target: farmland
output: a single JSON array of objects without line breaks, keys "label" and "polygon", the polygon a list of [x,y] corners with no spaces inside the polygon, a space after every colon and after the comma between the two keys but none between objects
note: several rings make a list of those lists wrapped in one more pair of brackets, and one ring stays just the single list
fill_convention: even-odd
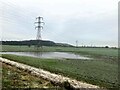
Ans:
[{"label": "farmland", "polygon": [[[118,51],[117,49],[103,48],[83,48],[65,47],[43,47],[43,50],[41,51],[52,51],[71,52],[88,56],[93,58],[89,60],[82,60],[64,59],[43,59],[30,57],[24,56],[10,55],[4,55],[1,57],[7,58],[11,60],[12,60],[30,65],[35,67],[44,69],[50,71],[54,73],[61,74],[65,76],[67,76],[81,81],[86,82],[93,84],[98,85],[102,87],[110,88],[117,87],[118,81],[118,69],[117,71],[118,65],[118,61],[117,59],[118,55]],[[30,51],[36,51],[32,45],[31,47],[25,46],[3,46],[3,51],[25,51],[23,52]]]},{"label": "farmland", "polygon": [[[51,47],[53,46],[49,47],[44,46],[42,51],[56,51],[71,52],[75,52],[83,54],[88,54],[101,55],[112,56],[116,56],[117,58],[118,54],[118,50],[116,49],[102,48],[82,48],[68,47]],[[15,45],[17,46],[13,45],[4,45],[0,46],[1,48],[2,46],[2,51],[20,51],[24,52],[33,51],[41,51],[41,48],[40,50],[36,50],[34,46],[29,47],[27,46],[19,46]]]}]

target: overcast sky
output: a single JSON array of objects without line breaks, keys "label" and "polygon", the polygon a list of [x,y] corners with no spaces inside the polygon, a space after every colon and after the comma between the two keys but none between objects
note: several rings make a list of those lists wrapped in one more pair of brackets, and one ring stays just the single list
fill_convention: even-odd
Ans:
[{"label": "overcast sky", "polygon": [[118,42],[118,1],[120,0],[0,0],[0,27],[1,25],[0,30],[2,30],[2,36],[0,36],[3,40],[25,40],[36,39],[37,30],[35,30],[35,24],[34,26],[35,18],[41,15],[44,19],[44,23],[45,22],[44,28],[42,32],[42,39],[47,40],[51,40],[56,42],[60,42],[67,43],[75,45],[75,41],[78,40],[78,44],[81,45],[90,45],[103,46],[107,45],[112,46],[117,46]]}]

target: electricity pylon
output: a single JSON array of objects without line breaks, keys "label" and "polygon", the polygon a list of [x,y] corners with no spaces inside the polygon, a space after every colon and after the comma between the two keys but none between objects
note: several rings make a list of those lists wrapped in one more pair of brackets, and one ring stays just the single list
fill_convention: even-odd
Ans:
[{"label": "electricity pylon", "polygon": [[45,23],[43,21],[43,17],[37,17],[36,20],[35,25],[36,23],[35,29],[37,29],[37,34],[36,38],[37,44],[37,50],[40,46],[42,49],[42,40],[41,31],[43,30],[43,26]]},{"label": "electricity pylon", "polygon": [[76,40],[76,49],[78,46],[78,40]]}]

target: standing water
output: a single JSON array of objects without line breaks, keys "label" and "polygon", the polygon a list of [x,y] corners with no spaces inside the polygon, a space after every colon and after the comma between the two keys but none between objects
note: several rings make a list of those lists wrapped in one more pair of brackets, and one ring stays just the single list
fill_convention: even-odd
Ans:
[{"label": "standing water", "polygon": [[63,58],[72,59],[90,59],[90,58],[82,56],[78,54],[71,53],[65,52],[0,52],[0,54],[11,54],[24,56],[28,56],[42,58],[55,58],[59,59]]}]

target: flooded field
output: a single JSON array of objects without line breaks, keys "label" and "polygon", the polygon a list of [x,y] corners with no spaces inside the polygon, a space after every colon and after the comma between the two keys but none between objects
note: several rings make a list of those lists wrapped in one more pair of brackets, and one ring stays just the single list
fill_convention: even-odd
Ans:
[{"label": "flooded field", "polygon": [[42,58],[49,58],[60,59],[64,58],[71,59],[90,59],[90,58],[80,55],[72,53],[64,52],[0,52],[0,54],[12,54],[17,55],[28,56]]}]

